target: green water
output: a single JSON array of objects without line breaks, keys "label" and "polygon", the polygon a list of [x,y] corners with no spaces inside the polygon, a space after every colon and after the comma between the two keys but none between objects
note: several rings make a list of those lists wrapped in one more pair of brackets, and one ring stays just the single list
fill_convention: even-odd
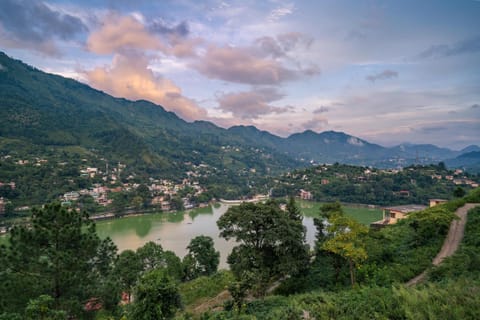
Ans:
[{"label": "green water", "polygon": [[[108,236],[114,241],[120,251],[128,249],[134,250],[142,246],[149,241],[153,241],[162,245],[164,249],[174,251],[181,259],[187,252],[187,246],[192,238],[199,235],[211,236],[214,240],[216,249],[221,252],[220,267],[227,268],[226,258],[234,245],[233,241],[228,242],[218,236],[219,232],[216,222],[221,215],[226,212],[228,206],[223,204],[219,206],[197,209],[187,212],[150,214],[97,222],[97,231],[100,237],[104,238]],[[319,211],[320,203],[308,202],[299,202],[298,204],[305,216],[303,222],[307,229],[307,241],[311,246],[314,242],[316,230],[313,223],[313,219]],[[381,211],[373,209],[353,208],[345,208],[346,214],[355,218],[365,224],[381,219],[382,215]]]}]

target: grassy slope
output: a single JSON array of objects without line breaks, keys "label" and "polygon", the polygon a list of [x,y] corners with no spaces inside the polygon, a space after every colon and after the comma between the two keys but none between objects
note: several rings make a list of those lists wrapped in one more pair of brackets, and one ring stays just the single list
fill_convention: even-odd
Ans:
[{"label": "grassy slope", "polygon": [[[371,208],[355,206],[350,206],[346,203],[343,208],[346,215],[353,218],[357,221],[363,224],[368,225],[372,222],[382,219],[382,210],[377,208]],[[300,209],[305,216],[314,217],[318,217],[320,212],[320,207],[324,204],[319,202],[301,201],[299,200],[297,203]]]},{"label": "grassy slope", "polygon": [[[374,284],[359,286],[354,289],[342,289],[332,292],[320,290],[308,293],[289,296],[270,296],[263,300],[253,301],[247,305],[242,316],[238,317],[235,313],[229,312],[204,314],[202,319],[300,319],[306,314],[316,319],[474,319],[478,319],[478,305],[480,305],[480,270],[477,266],[480,262],[480,209],[476,208],[469,213],[465,236],[460,249],[452,258],[448,259],[442,265],[431,272],[431,282],[421,286],[408,288],[399,283],[381,286]],[[480,187],[464,199],[450,203],[447,207],[451,212],[465,201],[472,202],[480,202]],[[405,231],[406,222],[391,228],[396,237],[401,237],[403,233],[393,230]],[[407,234],[405,240],[398,239],[396,243],[404,246],[411,235]],[[405,249],[407,254],[418,255],[418,250]],[[403,263],[411,264],[416,259],[408,258]],[[422,260],[429,259],[428,254],[419,252],[424,256]],[[394,264],[386,267],[395,269]],[[441,241],[443,236],[437,236]]]}]

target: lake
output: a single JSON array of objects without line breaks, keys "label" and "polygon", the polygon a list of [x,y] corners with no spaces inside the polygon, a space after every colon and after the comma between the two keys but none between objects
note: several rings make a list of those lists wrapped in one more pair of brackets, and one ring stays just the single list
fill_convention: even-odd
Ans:
[{"label": "lake", "polygon": [[[197,209],[186,212],[148,214],[97,222],[97,232],[101,238],[110,237],[117,246],[120,252],[127,249],[135,250],[150,241],[161,244],[164,249],[173,251],[178,257],[183,258],[187,252],[186,248],[192,238],[201,235],[209,236],[213,238],[216,250],[220,251],[220,268],[228,268],[226,258],[235,244],[234,240],[226,241],[220,237],[216,222],[227,210],[229,206],[224,204]],[[298,205],[304,215],[303,223],[307,229],[307,241],[312,247],[315,240],[316,229],[313,223],[313,218],[319,211],[320,203],[299,201]],[[344,207],[346,214],[365,224],[382,219],[382,212],[376,209]]]}]

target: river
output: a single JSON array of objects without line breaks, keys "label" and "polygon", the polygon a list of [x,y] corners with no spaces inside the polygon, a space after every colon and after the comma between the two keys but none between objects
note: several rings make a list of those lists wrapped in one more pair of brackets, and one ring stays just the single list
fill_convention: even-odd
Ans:
[{"label": "river", "polygon": [[[227,241],[219,237],[219,232],[216,223],[220,216],[226,212],[229,207],[224,204],[204,208],[196,209],[186,212],[169,213],[147,214],[97,222],[97,232],[101,238],[110,237],[117,246],[120,252],[127,249],[135,250],[150,241],[161,244],[164,249],[173,251],[178,257],[183,258],[187,252],[186,248],[192,238],[201,235],[209,236],[213,238],[216,250],[220,251],[220,268],[228,268],[226,258],[235,244],[233,240]],[[300,207],[304,215],[303,223],[307,230],[306,240],[312,247],[314,243],[316,230],[313,223],[312,210],[316,209],[320,204],[300,202]],[[381,215],[378,210],[368,210],[372,213],[367,212],[368,220],[373,221],[378,220]],[[348,213],[354,217],[357,211],[351,208],[346,208]]]}]

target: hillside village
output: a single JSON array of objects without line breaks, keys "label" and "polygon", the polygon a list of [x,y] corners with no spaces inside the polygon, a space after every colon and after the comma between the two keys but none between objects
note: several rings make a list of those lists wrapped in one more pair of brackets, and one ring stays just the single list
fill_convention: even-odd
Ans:
[{"label": "hillside village", "polygon": [[437,165],[417,166],[395,169],[377,169],[369,167],[364,167],[336,164],[315,166],[286,173],[273,181],[272,186],[272,194],[276,197],[294,193],[304,200],[327,201],[339,200],[352,203],[362,203],[382,205],[407,204],[412,203],[427,204],[430,198],[451,198],[454,190],[458,188],[467,190],[478,187],[480,180],[478,175],[473,175],[460,169],[449,170],[441,163]]},{"label": "hillside village", "polygon": [[[56,179],[45,184],[43,188],[51,188],[62,183],[53,199],[78,209],[89,209],[91,214],[125,210],[143,210],[149,208],[166,212],[204,206],[212,199],[225,198],[220,194],[208,191],[225,173],[204,163],[185,162],[183,166],[186,170],[183,175],[176,180],[166,178],[138,175],[124,163],[111,164],[106,158],[82,158],[77,160],[40,157],[29,158],[10,155],[5,155],[0,158],[0,163],[4,168],[16,172],[22,172],[17,177],[24,175],[36,180],[40,176],[49,174]],[[479,177],[459,169],[449,170],[442,164],[426,166],[412,166],[402,169],[379,169],[337,164],[329,165],[325,164],[288,172],[276,178],[263,177],[264,183],[256,183],[258,176],[254,168],[239,171],[236,179],[248,184],[244,188],[249,194],[243,193],[236,198],[246,198],[261,193],[277,197],[295,195],[304,200],[327,201],[337,201],[383,205],[408,204],[427,204],[429,198],[450,198],[455,188],[471,189],[479,186]],[[11,214],[29,210],[31,205],[40,203],[17,200],[25,188],[26,180],[5,179],[0,176],[0,214]],[[223,150],[230,150],[231,146],[225,146]]]},{"label": "hillside village", "polygon": [[[80,178],[88,181],[89,188],[76,189],[60,194],[56,199],[66,206],[76,206],[84,197],[91,197],[98,206],[100,212],[111,207],[114,201],[115,194],[125,193],[123,194],[133,193],[141,186],[147,187],[148,192],[143,194],[148,202],[144,206],[152,206],[163,211],[169,211],[173,209],[188,209],[205,204],[193,203],[193,199],[202,200],[201,195],[206,191],[199,183],[197,178],[208,174],[208,165],[203,164],[197,165],[188,163],[189,171],[185,172],[185,177],[179,182],[167,179],[157,179],[150,177],[144,181],[139,182],[134,173],[128,173],[126,164],[119,163],[115,166],[106,166],[102,168],[91,166],[87,159],[83,159],[77,169],[79,176],[70,178]],[[0,158],[0,163],[7,161],[18,167],[40,167],[49,164],[48,160],[39,158],[31,159],[16,159],[8,155]],[[0,197],[0,214],[4,214],[6,205],[10,201],[7,196],[16,192],[18,182],[12,181],[0,181],[0,189],[5,196]],[[181,195],[181,206],[172,206],[171,199]],[[13,208],[17,211],[22,211],[30,209],[27,204]],[[70,163],[62,161],[55,164],[56,167],[66,167]],[[107,163],[107,159],[99,159]]]}]

